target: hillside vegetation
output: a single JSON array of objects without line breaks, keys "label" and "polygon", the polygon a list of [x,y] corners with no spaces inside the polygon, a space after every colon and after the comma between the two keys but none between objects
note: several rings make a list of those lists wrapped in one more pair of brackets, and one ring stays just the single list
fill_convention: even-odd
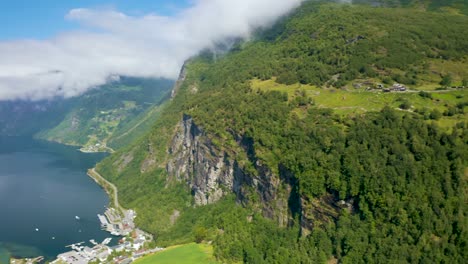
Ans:
[{"label": "hillside vegetation", "polygon": [[128,144],[145,133],[157,119],[161,103],[174,83],[169,80],[160,80],[129,78],[123,78],[119,81],[105,85],[89,92],[75,99],[71,99],[74,106],[67,110],[65,118],[55,127],[46,129],[38,133],[37,137],[70,145],[83,146],[83,151],[107,151],[111,148],[118,148]]},{"label": "hillside vegetation", "polygon": [[[163,245],[206,240],[213,241],[215,256],[223,262],[270,263],[322,263],[337,261],[341,263],[463,263],[468,257],[467,189],[468,179],[468,134],[466,114],[468,100],[466,91],[468,42],[468,17],[459,12],[442,9],[439,1],[374,1],[398,4],[395,8],[316,3],[309,1],[269,30],[259,32],[252,41],[241,43],[220,58],[207,51],[186,64],[187,75],[172,101],[164,108],[150,133],[144,138],[118,151],[98,165],[99,172],[117,185],[123,206],[137,209],[139,226],[156,235],[157,243]],[[184,116],[190,116],[215,148],[226,153],[226,159],[235,160],[246,177],[243,196],[229,195],[217,202],[204,206],[195,206],[190,187],[182,180],[166,172],[176,126]],[[289,222],[281,224],[262,209],[265,196],[275,195],[256,188],[248,182],[263,180],[266,174],[269,182],[280,182],[279,196],[286,194]],[[406,84],[407,92],[388,92],[355,87],[356,82],[391,85],[395,82]],[[452,9],[465,2],[453,1]]]},{"label": "hillside vegetation", "polygon": [[[340,88],[361,77],[372,78],[388,84],[394,81],[413,86],[419,86],[429,83],[440,83],[445,75],[451,75],[452,81],[449,85],[459,85],[468,78],[465,71],[448,72],[444,64],[461,63],[457,66],[467,66],[468,40],[466,33],[467,16],[428,12],[409,8],[387,9],[348,5],[319,5],[310,4],[304,6],[289,19],[281,21],[272,29],[261,34],[261,39],[239,46],[236,50],[209,72],[209,78],[219,84],[229,81],[242,81],[255,78],[263,80],[276,76],[279,83],[287,84],[300,83],[321,86],[331,86]],[[228,75],[228,80],[221,79]]]}]

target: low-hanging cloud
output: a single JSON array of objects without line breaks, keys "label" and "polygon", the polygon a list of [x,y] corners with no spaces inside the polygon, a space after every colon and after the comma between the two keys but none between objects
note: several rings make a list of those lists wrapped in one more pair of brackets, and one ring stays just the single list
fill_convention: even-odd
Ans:
[{"label": "low-hanging cloud", "polygon": [[184,61],[198,52],[228,38],[238,37],[247,38],[253,29],[269,25],[277,19],[299,5],[304,0],[195,0],[192,6],[170,17],[149,14],[144,16],[130,16],[113,10],[73,9],[66,15],[66,19],[76,21],[83,25],[86,30],[67,32],[47,40],[24,40],[0,42],[0,100],[24,99],[35,100],[57,97],[69,97],[81,94],[91,88],[106,83],[109,79],[119,76],[176,78]]}]

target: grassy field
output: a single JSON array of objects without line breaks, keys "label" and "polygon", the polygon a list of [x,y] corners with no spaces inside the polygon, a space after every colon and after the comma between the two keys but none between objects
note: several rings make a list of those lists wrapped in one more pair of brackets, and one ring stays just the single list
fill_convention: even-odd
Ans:
[{"label": "grassy field", "polygon": [[[273,80],[268,80],[264,81],[258,80],[252,80],[251,87],[255,90],[260,90],[264,91],[271,90],[286,92],[291,100],[295,97],[298,91],[304,91],[309,97],[313,99],[316,106],[326,108],[332,108],[336,113],[344,115],[360,114],[369,111],[379,111],[385,106],[389,106],[397,109],[403,102],[408,101],[411,105],[411,111],[424,108],[430,110],[437,109],[442,113],[447,110],[449,106],[456,106],[458,103],[467,102],[468,98],[468,90],[430,91],[432,98],[427,98],[421,97],[417,91],[407,92],[394,92],[386,93],[379,91],[367,91],[363,88],[357,89],[352,88],[347,90],[319,88],[315,86],[298,84],[289,85],[279,84]],[[452,117],[443,117],[437,122],[444,126],[451,126],[459,121],[468,119],[465,108],[465,114]],[[301,109],[296,109],[296,114],[301,115]]]},{"label": "grassy field", "polygon": [[185,245],[170,247],[162,251],[149,256],[147,256],[134,262],[136,264],[170,264],[174,263],[181,264],[196,264],[200,263],[207,264],[217,264],[213,256],[213,249],[211,245],[190,243]]}]

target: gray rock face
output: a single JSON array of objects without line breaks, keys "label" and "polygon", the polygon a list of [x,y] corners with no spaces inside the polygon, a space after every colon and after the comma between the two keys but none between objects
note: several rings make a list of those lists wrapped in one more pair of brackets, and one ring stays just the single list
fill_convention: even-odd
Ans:
[{"label": "gray rock face", "polygon": [[244,205],[248,204],[253,208],[261,212],[263,216],[275,220],[281,227],[293,225],[293,221],[298,220],[302,228],[302,234],[307,235],[315,226],[332,221],[338,216],[340,209],[332,195],[328,195],[321,198],[310,201],[301,197],[298,190],[298,182],[294,175],[284,167],[280,165],[276,174],[259,159],[255,155],[253,140],[241,137],[236,137],[236,142],[245,152],[250,162],[254,165],[256,173],[246,173],[238,164],[235,158],[213,144],[202,128],[196,125],[190,116],[184,115],[177,127],[169,149],[170,158],[166,166],[167,171],[169,176],[181,182],[185,182],[190,186],[194,200],[196,206],[211,204],[219,200],[224,196],[231,193],[235,194],[238,202]]},{"label": "gray rock face", "polygon": [[[276,175],[259,161],[254,161],[257,175],[246,174],[239,166],[233,157],[213,144],[202,129],[196,125],[190,116],[185,115],[179,123],[169,149],[170,159],[166,167],[169,176],[179,181],[185,182],[190,186],[196,206],[214,203],[227,194],[234,193],[238,201],[243,204],[250,203],[266,217],[276,220],[282,226],[290,225],[293,218],[300,210],[300,200],[295,191],[292,180],[293,176],[284,169],[280,169],[280,176]],[[245,140],[239,139],[238,144],[242,146],[246,152],[251,152],[252,142]]]},{"label": "gray rock face", "polygon": [[148,155],[141,165],[141,167],[140,172],[143,173],[150,171],[156,164],[157,163],[155,158],[153,146],[150,142],[147,147]]},{"label": "gray rock face", "polygon": [[171,99],[175,97],[178,91],[182,85],[186,78],[187,74],[186,63],[188,62],[185,62],[180,71],[179,76],[174,86],[174,87],[171,92]]},{"label": "gray rock face", "polygon": [[185,115],[178,126],[169,151],[173,158],[167,163],[167,167],[168,174],[174,176],[177,180],[187,182],[191,188],[195,201],[195,205],[204,205],[218,201],[222,197],[226,194],[235,191],[239,184],[235,171],[236,166],[232,160],[228,158],[226,153],[216,148],[205,135],[204,132],[195,125],[190,117]]},{"label": "gray rock face", "polygon": [[117,167],[117,171],[120,173],[126,168],[129,163],[133,161],[134,157],[133,152],[129,152],[124,155],[121,156],[117,161],[112,164]]}]

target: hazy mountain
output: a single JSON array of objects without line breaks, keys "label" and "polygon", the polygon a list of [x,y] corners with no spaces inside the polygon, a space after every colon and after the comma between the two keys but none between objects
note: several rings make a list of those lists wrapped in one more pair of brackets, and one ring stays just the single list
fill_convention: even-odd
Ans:
[{"label": "hazy mountain", "polygon": [[82,146],[85,151],[108,151],[110,147],[119,147],[144,134],[154,121],[164,100],[168,98],[169,92],[173,85],[173,81],[169,80],[144,79],[123,77],[118,81],[96,88],[80,96],[68,99],[57,98],[48,100],[34,102],[26,101],[5,101],[0,103],[0,133],[4,135],[12,135],[23,136],[27,135],[71,145]]}]

